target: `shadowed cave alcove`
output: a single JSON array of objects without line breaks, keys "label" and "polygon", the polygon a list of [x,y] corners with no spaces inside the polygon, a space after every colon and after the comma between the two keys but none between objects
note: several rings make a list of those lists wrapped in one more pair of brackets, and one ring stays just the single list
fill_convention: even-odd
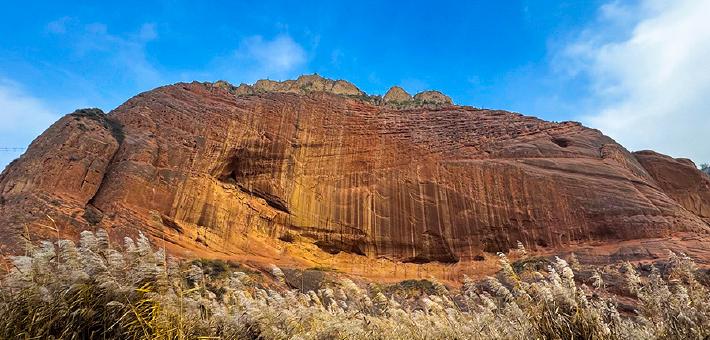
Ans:
[{"label": "shadowed cave alcove", "polygon": [[561,137],[556,137],[551,139],[552,142],[560,147],[565,148],[569,147],[571,145],[571,141],[569,139]]},{"label": "shadowed cave alcove", "polygon": [[291,214],[286,200],[281,197],[285,194],[285,190],[278,184],[276,175],[281,171],[281,166],[285,160],[283,152],[277,152],[281,148],[275,147],[271,144],[267,144],[260,147],[254,148],[247,147],[235,149],[231,152],[224,165],[218,168],[220,173],[217,177],[221,182],[229,184],[235,185],[242,191],[265,200],[270,207],[287,214]]}]

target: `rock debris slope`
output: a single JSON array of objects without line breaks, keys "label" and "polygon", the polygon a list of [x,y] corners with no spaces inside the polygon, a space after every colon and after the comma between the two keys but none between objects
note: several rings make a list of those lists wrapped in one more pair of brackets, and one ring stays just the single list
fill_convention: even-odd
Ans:
[{"label": "rock debris slope", "polygon": [[432,90],[412,96],[396,86],[383,98],[367,95],[348,82],[328,80],[315,75],[284,82],[264,80],[252,85],[233,86],[225,82],[176,84],[141,93],[106,115],[95,109],[79,110],[60,119],[32,143],[27,153],[7,167],[0,177],[0,225],[4,247],[15,251],[23,238],[49,238],[57,234],[76,235],[80,230],[103,227],[116,237],[142,230],[177,251],[201,255],[228,256],[241,253],[274,258],[307,256],[258,249],[266,243],[297,240],[324,254],[346,253],[368,258],[415,263],[453,263],[470,261],[482,254],[508,250],[520,241],[529,249],[545,252],[581,244],[609,244],[648,239],[669,239],[678,233],[705,236],[710,228],[710,177],[697,171],[692,163],[649,152],[633,154],[602,133],[573,122],[552,123],[510,112],[453,105],[449,97]]}]

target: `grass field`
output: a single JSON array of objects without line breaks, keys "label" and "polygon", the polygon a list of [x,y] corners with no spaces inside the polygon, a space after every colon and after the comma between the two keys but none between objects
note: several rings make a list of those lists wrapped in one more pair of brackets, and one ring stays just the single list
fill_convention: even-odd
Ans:
[{"label": "grass field", "polygon": [[[141,235],[137,240],[127,239],[122,246],[111,246],[105,231],[95,233],[84,231],[78,246],[71,241],[46,242],[28,247],[26,256],[12,257],[0,289],[0,337],[7,339],[372,339],[704,339],[710,338],[710,294],[692,260],[680,254],[673,254],[663,267],[652,266],[642,269],[628,263],[612,268],[596,268],[580,265],[574,257],[533,263],[535,259],[512,263],[500,253],[500,273],[477,282],[465,277],[463,287],[450,288],[434,280],[409,281],[389,286],[356,282],[339,273],[329,272],[308,277],[332,278],[314,291],[301,291],[288,284],[287,270],[274,267],[267,273],[220,261],[179,261],[152,247],[148,239]],[[605,278],[619,278],[612,286],[608,285]]]}]

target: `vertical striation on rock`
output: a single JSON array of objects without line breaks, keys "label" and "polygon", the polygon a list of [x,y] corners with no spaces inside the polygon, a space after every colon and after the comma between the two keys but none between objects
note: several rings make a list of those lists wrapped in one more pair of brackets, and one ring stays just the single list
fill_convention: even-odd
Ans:
[{"label": "vertical striation on rock", "polygon": [[[3,230],[3,246],[16,251],[20,246],[20,235],[26,233],[56,236],[56,222],[63,227],[59,232],[67,235],[77,235],[82,225],[73,218],[85,214],[87,208],[91,210],[92,200],[103,183],[104,176],[120,143],[125,140],[120,123],[111,119],[99,109],[82,109],[67,115],[55,123],[30,145],[27,152],[8,166],[0,177],[0,218]],[[43,227],[24,229],[29,224],[37,224],[38,220]]]},{"label": "vertical striation on rock", "polygon": [[[0,176],[0,228],[8,232],[2,242],[11,246],[26,225],[39,231],[50,215],[68,232],[87,226],[102,226],[116,235],[142,230],[179,248],[224,254],[255,252],[254,232],[272,239],[291,233],[328,253],[340,252],[411,263],[470,261],[484,252],[506,251],[520,241],[530,249],[547,250],[585,242],[611,242],[669,236],[677,232],[708,233],[708,179],[685,163],[646,153],[632,154],[604,134],[573,122],[553,123],[509,112],[452,105],[451,98],[431,90],[412,97],[399,88],[390,89],[381,102],[370,98],[349,82],[328,80],[315,75],[282,82],[268,81],[235,87],[225,82],[178,84],[162,87],[136,96],[106,115],[94,111],[70,114],[56,123],[34,142],[26,153]],[[387,103],[412,100],[426,105],[391,106]]]},{"label": "vertical striation on rock", "polygon": [[696,165],[691,161],[687,159],[674,159],[668,156],[647,150],[633,153],[635,156],[653,178],[663,191],[687,210],[710,223],[710,177],[697,170]]}]

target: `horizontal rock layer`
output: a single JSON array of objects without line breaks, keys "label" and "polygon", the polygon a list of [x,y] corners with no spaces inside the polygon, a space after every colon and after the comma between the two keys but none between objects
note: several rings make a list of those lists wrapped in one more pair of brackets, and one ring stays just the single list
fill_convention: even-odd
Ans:
[{"label": "horizontal rock layer", "polygon": [[114,237],[142,230],[174,248],[207,254],[260,253],[250,235],[257,233],[273,240],[297,238],[329,253],[345,253],[412,263],[469,261],[480,257],[482,253],[508,250],[519,241],[529,248],[545,252],[585,242],[612,242],[668,237],[677,232],[707,235],[710,200],[709,178],[687,162],[649,152],[631,153],[602,133],[572,122],[552,123],[514,113],[453,105],[437,93],[427,93],[418,100],[437,100],[437,106],[382,106],[357,96],[359,91],[348,83],[310,81],[309,91],[292,91],[282,88],[296,83],[263,83],[241,90],[225,83],[175,84],[139,94],[107,115],[88,109],[65,116],[32,143],[26,154],[9,166],[0,177],[0,228],[3,232],[2,244],[15,251],[24,233],[36,238],[54,237],[55,233],[73,235],[83,228],[105,227]]}]

